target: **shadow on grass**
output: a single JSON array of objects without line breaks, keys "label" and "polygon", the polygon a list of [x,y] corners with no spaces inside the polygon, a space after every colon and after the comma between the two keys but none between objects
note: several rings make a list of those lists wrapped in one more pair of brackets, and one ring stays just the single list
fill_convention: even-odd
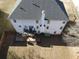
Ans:
[{"label": "shadow on grass", "polygon": [[48,37],[43,35],[38,35],[36,36],[37,44],[38,45],[44,47],[50,47],[54,45],[61,46],[67,46],[66,42],[63,40],[62,35],[53,35]]}]

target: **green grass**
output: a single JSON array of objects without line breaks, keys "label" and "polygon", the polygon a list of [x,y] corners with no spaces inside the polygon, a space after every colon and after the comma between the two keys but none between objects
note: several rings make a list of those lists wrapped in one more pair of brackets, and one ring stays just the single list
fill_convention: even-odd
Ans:
[{"label": "green grass", "polygon": [[11,23],[10,23],[8,19],[7,21],[7,17],[8,15],[1,11],[0,12],[0,38],[1,36],[4,31],[8,31],[13,30]]}]

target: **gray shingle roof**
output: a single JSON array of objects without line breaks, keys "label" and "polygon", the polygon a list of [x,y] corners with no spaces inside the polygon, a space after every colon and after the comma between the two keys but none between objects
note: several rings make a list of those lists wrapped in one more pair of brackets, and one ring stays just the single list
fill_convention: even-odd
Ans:
[{"label": "gray shingle roof", "polygon": [[54,0],[22,0],[22,1],[19,5],[14,11],[10,17],[10,18],[15,19],[40,19],[41,15],[41,11],[44,10],[45,10],[46,17],[47,19],[58,20],[68,20],[67,15],[63,12],[58,3]]}]

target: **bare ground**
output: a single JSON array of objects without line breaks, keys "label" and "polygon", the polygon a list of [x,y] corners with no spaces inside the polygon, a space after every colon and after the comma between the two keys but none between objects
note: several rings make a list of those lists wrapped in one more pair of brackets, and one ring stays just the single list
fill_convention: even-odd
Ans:
[{"label": "bare ground", "polygon": [[[3,59],[78,59],[79,57],[79,47],[77,46],[72,46],[64,45],[64,42],[61,41],[55,40],[52,38],[48,40],[47,42],[43,44],[39,45],[39,42],[38,44],[33,46],[31,45],[26,45],[26,42],[15,42],[15,36],[14,32],[13,34],[10,32],[5,32],[5,34],[3,38],[2,39],[2,46],[0,52],[0,58]],[[49,41],[48,43],[49,40],[50,41],[51,39],[51,43],[53,40],[53,44],[49,44],[51,46],[48,46]],[[45,37],[41,37],[45,40],[47,40],[43,38]],[[46,46],[43,45],[47,45],[46,44],[48,45]],[[62,44],[60,43],[62,42]]]}]

